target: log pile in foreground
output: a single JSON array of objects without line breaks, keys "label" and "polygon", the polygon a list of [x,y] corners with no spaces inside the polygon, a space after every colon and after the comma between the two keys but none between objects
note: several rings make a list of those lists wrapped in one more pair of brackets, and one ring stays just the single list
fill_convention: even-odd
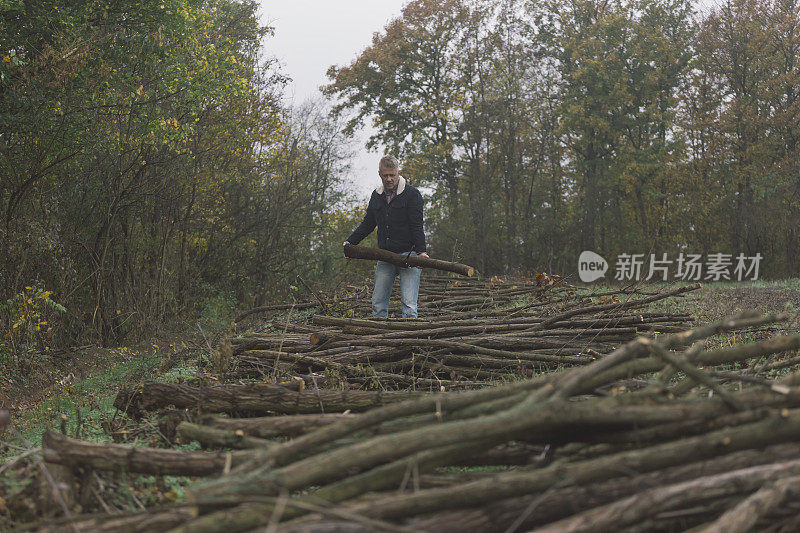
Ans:
[{"label": "log pile in foreground", "polygon": [[[654,527],[703,523],[728,531],[731,513],[750,496],[775,500],[774,509],[795,489],[794,479],[800,472],[800,392],[793,375],[777,383],[749,375],[717,377],[709,368],[768,357],[800,348],[800,336],[784,336],[727,348],[705,349],[705,339],[721,332],[763,326],[781,317],[746,315],[727,321],[653,339],[640,337],[589,365],[482,390],[429,395],[386,406],[332,424],[278,446],[256,450],[252,461],[232,470],[230,474],[197,486],[191,493],[201,515],[175,531],[212,530],[224,522],[228,531],[247,531],[267,524],[282,494],[294,494],[281,504],[285,531],[324,531],[337,521],[344,528],[381,526],[411,530],[483,530],[469,525],[491,522],[493,529],[542,527],[552,531],[639,526],[652,520]],[[540,447],[542,454],[530,454],[517,467],[488,476],[443,474],[437,467],[470,464],[494,451],[521,446]],[[642,378],[657,371],[646,387],[626,394],[597,394],[598,389],[630,378]],[[749,505],[747,520],[756,520],[770,508]],[[696,387],[708,388],[712,395],[685,396]],[[736,390],[722,382],[733,378],[748,385]],[[452,526],[454,514],[471,516]],[[235,509],[215,510],[220,501]],[[320,507],[311,513],[306,504]],[[331,510],[319,501],[335,504]]]},{"label": "log pile in foreground", "polygon": [[[585,364],[479,389],[415,394],[358,413],[341,411],[311,414],[274,408],[275,416],[235,419],[208,412],[226,411],[206,400],[186,405],[178,397],[211,398],[209,391],[183,389],[172,404],[186,408],[177,430],[181,438],[200,441],[207,447],[240,451],[206,452],[211,468],[218,468],[223,457],[222,474],[212,474],[190,488],[187,504],[153,509],[133,517],[96,516],[74,521],[76,526],[104,531],[157,531],[276,531],[287,532],[360,531],[518,531],[661,530],[744,531],[769,525],[775,530],[795,530],[800,518],[796,497],[800,488],[800,374],[786,373],[780,380],[768,380],[762,372],[798,354],[800,335],[781,335],[750,342],[721,345],[711,339],[722,334],[760,330],[787,317],[746,313],[733,318],[679,332],[638,337]],[[93,468],[123,468],[145,464],[146,448],[135,461],[115,450],[102,461],[93,458]],[[78,443],[47,438],[44,457],[76,457]],[[322,390],[300,391],[269,389],[299,404],[302,392],[322,395]],[[566,311],[533,325],[541,331],[567,320]],[[166,455],[152,455],[161,471],[171,471]],[[198,458],[187,455],[174,458],[174,469]],[[454,468],[466,466],[492,466],[495,470]],[[576,305],[576,318],[585,316]]]}]

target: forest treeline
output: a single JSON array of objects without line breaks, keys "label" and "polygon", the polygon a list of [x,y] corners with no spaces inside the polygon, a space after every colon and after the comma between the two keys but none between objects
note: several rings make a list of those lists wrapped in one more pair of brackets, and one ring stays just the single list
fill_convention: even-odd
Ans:
[{"label": "forest treeline", "polygon": [[339,110],[353,112],[348,128],[355,129],[370,119],[377,129],[370,141],[396,151],[405,162],[405,176],[433,191],[428,211],[432,250],[436,255],[469,263],[488,273],[518,270],[575,274],[579,252],[590,249],[612,261],[617,255],[643,253],[675,260],[680,252],[754,257],[761,253],[761,276],[798,276],[800,207],[800,4],[794,0],[728,0],[694,5],[686,0],[546,0],[542,1],[420,0],[411,2],[350,65],[330,68],[328,94],[339,99]]},{"label": "forest treeline", "polygon": [[[304,289],[297,279],[326,277],[342,250],[336,222],[348,215],[339,208],[349,149],[337,122],[320,102],[289,107],[284,100],[285,76],[263,48],[273,29],[259,25],[256,2],[235,0],[3,1],[0,5],[0,310],[7,342],[18,345],[56,335],[65,342],[79,338],[112,341],[132,332],[146,332],[181,313],[193,316],[204,306],[220,308],[227,300],[255,304]],[[56,302],[66,310],[59,315],[49,303]],[[340,232],[351,230],[348,219]]]},{"label": "forest treeline", "polygon": [[285,97],[286,76],[268,50],[273,29],[259,24],[257,2],[245,0],[2,1],[0,9],[0,306],[5,343],[20,344],[55,335],[67,341],[91,334],[103,343],[143,331],[222,298],[250,305],[309,291],[306,286],[341,275],[341,245],[364,206],[349,201],[345,183],[354,133],[367,123],[375,126],[370,145],[398,154],[406,177],[427,192],[427,232],[435,256],[473,264],[486,275],[513,271],[574,273],[579,252],[590,249],[610,258],[621,253],[761,253],[763,276],[797,276],[800,211],[800,170],[796,145],[800,131],[800,4],[782,0],[732,0],[699,14],[687,0],[548,0],[544,1],[414,0],[349,65],[330,68],[326,101],[292,106]]}]

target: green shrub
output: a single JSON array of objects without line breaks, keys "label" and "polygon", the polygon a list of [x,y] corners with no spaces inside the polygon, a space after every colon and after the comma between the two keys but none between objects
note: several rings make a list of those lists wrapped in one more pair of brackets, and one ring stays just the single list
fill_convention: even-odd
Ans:
[{"label": "green shrub", "polygon": [[51,299],[52,292],[36,287],[27,286],[24,290],[0,305],[0,316],[3,329],[3,340],[0,346],[0,365],[6,366],[11,365],[12,369],[18,370],[22,363],[34,358],[43,356],[50,348],[53,331],[48,319],[58,313],[63,313],[67,310],[61,305]]}]

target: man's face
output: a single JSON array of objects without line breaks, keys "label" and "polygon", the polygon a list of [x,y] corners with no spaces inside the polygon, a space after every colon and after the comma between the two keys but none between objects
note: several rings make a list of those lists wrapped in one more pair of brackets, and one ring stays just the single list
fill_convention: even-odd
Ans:
[{"label": "man's face", "polygon": [[379,169],[379,174],[381,178],[384,188],[384,190],[389,191],[394,190],[397,184],[399,177],[399,170],[396,168],[389,168],[381,166]]}]

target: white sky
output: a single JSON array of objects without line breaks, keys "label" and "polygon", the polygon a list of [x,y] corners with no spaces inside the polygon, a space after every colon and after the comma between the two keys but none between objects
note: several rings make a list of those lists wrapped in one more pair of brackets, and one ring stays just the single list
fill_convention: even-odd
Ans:
[{"label": "white sky", "polygon": [[[261,21],[274,27],[275,36],[265,40],[264,47],[267,53],[278,58],[283,66],[282,72],[293,79],[286,94],[297,104],[320,94],[318,88],[328,82],[326,72],[331,65],[347,65],[359,55],[371,43],[373,32],[382,31],[388,21],[400,14],[405,0],[350,0],[346,1],[322,0],[261,0]],[[366,133],[360,143],[353,147],[359,152],[353,163],[353,178],[357,195],[366,199],[372,189],[378,185],[377,163],[382,154],[368,151],[364,148]]]}]

